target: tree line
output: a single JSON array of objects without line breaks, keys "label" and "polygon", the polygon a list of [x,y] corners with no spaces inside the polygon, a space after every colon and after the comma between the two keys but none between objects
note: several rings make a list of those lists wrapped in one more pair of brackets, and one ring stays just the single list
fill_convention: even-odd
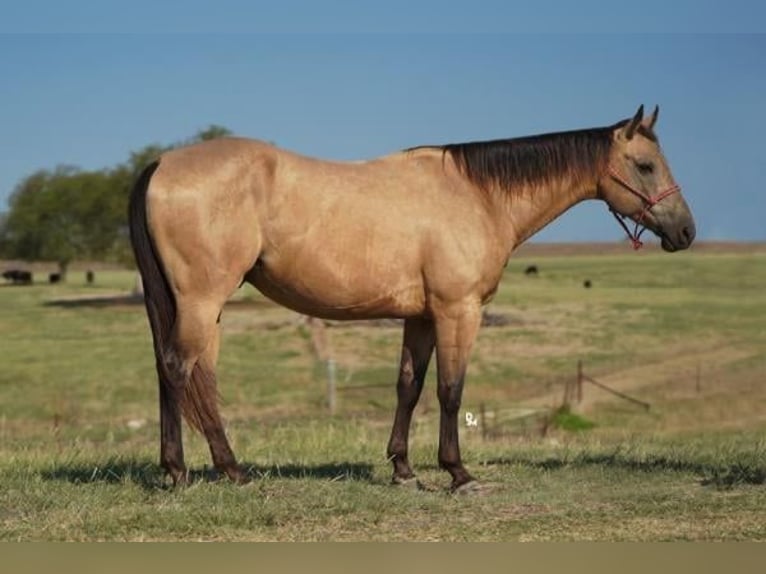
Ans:
[{"label": "tree line", "polygon": [[167,146],[150,145],[131,153],[127,161],[112,167],[94,171],[88,171],[70,166],[60,166],[53,169],[40,169],[20,181],[9,198],[9,210],[0,214],[0,258],[30,261],[55,261],[64,277],[70,263],[76,259],[82,259],[126,263],[132,262],[127,221],[127,206],[133,183],[143,168],[165,151],[179,146],[230,135],[230,131],[222,126],[212,125],[187,140]]}]

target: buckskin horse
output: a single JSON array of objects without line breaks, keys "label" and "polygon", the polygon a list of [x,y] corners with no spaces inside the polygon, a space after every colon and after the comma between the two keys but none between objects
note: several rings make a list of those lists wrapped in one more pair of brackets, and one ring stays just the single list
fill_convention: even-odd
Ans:
[{"label": "buckskin horse", "polygon": [[[395,415],[387,453],[393,465],[393,484],[407,484],[416,481],[408,459],[408,436],[413,410],[420,396],[428,364],[435,348],[440,412],[438,463],[452,476],[451,490],[471,490],[477,483],[462,464],[458,439],[458,414],[469,355],[481,321],[481,309],[494,295],[509,257],[517,246],[572,206],[586,199],[603,200],[638,247],[641,226],[656,233],[665,252],[688,248],[696,235],[693,217],[672,176],[654,131],[658,109],[645,119],[642,105],[633,117],[610,126],[502,140],[415,147],[370,161],[342,163],[308,158],[259,141],[234,138],[218,139],[167,152],[143,171],[132,192],[129,209],[131,241],[143,281],[146,307],[152,332],[160,392],[161,465],[177,485],[188,480],[183,454],[181,417],[206,437],[215,467],[236,482],[247,480],[227,440],[218,407],[215,371],[220,341],[220,316],[226,300],[245,280],[276,302],[302,314],[333,320],[403,317],[404,326]],[[636,229],[630,232],[623,217],[635,220]]]}]

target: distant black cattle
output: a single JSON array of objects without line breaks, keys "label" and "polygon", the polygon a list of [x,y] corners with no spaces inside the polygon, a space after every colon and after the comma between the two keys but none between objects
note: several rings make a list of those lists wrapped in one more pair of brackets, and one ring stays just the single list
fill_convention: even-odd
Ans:
[{"label": "distant black cattle", "polygon": [[32,284],[32,273],[24,270],[13,269],[11,270],[6,270],[2,275],[5,280],[10,281],[14,284]]},{"label": "distant black cattle", "polygon": [[51,284],[55,284],[60,282],[62,278],[62,277],[60,273],[52,273],[50,274],[49,275],[49,283]]},{"label": "distant black cattle", "polygon": [[95,279],[95,275],[93,271],[91,270],[87,270],[86,273],[86,280],[87,284],[93,284]]},{"label": "distant black cattle", "polygon": [[524,274],[528,276],[536,276],[538,273],[538,267],[535,265],[530,265],[525,269]]},{"label": "distant black cattle", "polygon": [[584,287],[587,288],[591,288],[592,284],[590,280],[588,279],[586,279],[583,284]]}]

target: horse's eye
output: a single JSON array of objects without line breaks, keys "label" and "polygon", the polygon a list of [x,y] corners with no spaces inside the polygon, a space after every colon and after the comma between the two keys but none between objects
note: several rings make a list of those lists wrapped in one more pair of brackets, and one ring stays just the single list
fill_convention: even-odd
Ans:
[{"label": "horse's eye", "polygon": [[645,175],[653,173],[654,167],[652,163],[646,162],[636,162],[636,165],[640,173]]}]

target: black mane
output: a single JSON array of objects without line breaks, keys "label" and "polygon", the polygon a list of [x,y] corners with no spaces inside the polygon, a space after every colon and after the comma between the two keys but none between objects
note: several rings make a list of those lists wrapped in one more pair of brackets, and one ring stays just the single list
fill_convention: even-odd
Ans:
[{"label": "black mane", "polygon": [[[607,166],[614,130],[626,124],[625,120],[612,126],[554,133],[508,139],[429,146],[420,146],[405,151],[427,148],[439,149],[452,158],[462,173],[474,183],[486,189],[496,186],[511,192],[517,187],[546,183],[567,176],[579,180],[604,171]],[[639,131],[642,135],[655,139],[654,134],[640,126]]]}]

